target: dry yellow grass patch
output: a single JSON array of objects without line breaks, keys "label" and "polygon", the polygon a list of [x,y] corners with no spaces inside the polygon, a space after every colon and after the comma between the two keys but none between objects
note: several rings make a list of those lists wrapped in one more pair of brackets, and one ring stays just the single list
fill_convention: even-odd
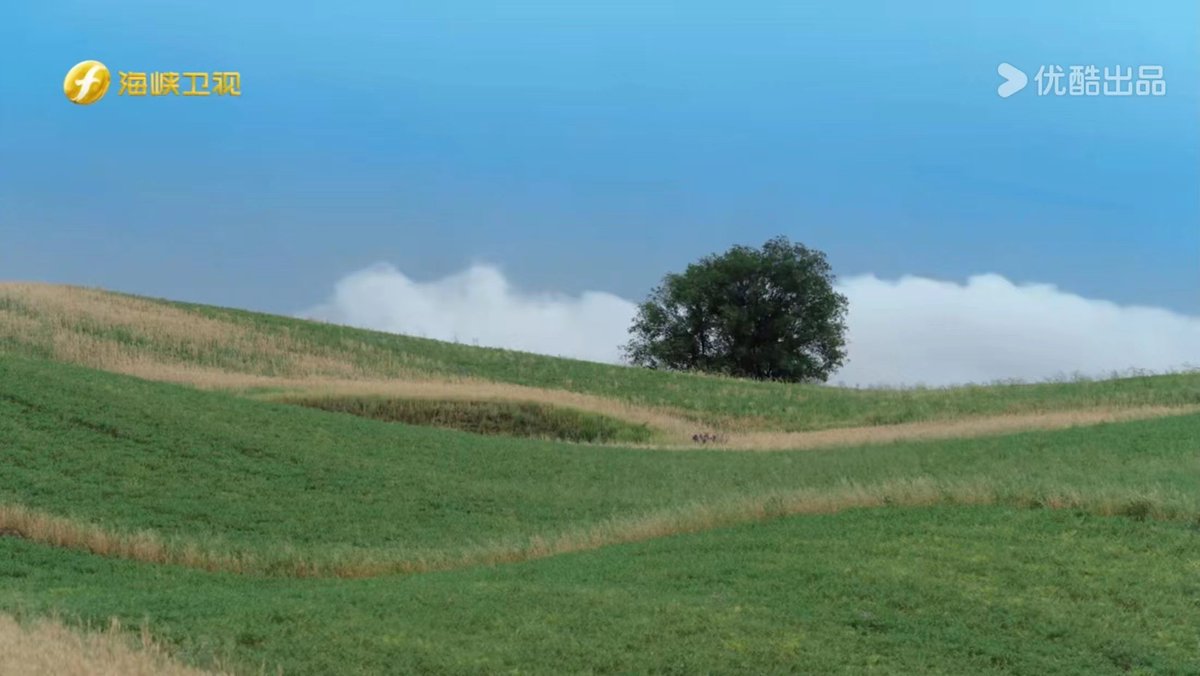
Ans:
[{"label": "dry yellow grass patch", "polygon": [[271,334],[160,303],[87,288],[33,283],[0,283],[0,335],[29,345],[50,346],[56,359],[100,369],[121,372],[157,365],[177,365],[207,357],[236,355],[240,365],[248,371],[265,369],[295,377],[315,375],[350,378],[367,375],[344,354],[295,341],[285,333]]},{"label": "dry yellow grass patch", "polygon": [[65,328],[77,327],[89,322],[95,326],[119,326],[138,330],[139,334],[174,344],[216,344],[232,339],[230,324],[202,317],[162,304],[86,288],[36,283],[2,283],[0,287],[0,297],[20,305],[43,322]]},{"label": "dry yellow grass patch", "polygon": [[45,619],[24,627],[10,616],[0,614],[0,674],[31,676],[201,676],[214,674],[176,663],[143,629],[140,646],[135,647],[114,619],[107,631],[82,633],[73,631],[56,622]]},{"label": "dry yellow grass patch", "polygon": [[[1004,415],[945,421],[930,421],[878,426],[843,428],[806,432],[752,432],[729,434],[718,447],[734,450],[801,450],[888,443],[900,441],[982,437],[1027,431],[1051,430],[1105,423],[1139,420],[1200,412],[1200,407],[1145,406],[1119,409],[1107,408]],[[672,448],[696,448],[693,446],[672,446]]]}]

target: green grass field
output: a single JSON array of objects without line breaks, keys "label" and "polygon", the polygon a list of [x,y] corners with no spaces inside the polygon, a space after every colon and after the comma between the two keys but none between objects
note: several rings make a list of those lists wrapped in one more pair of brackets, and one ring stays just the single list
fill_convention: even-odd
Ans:
[{"label": "green grass field", "polygon": [[27,617],[53,611],[102,626],[114,614],[130,625],[146,622],[188,662],[256,670],[264,665],[281,667],[284,673],[697,673],[701,672],[1118,674],[1197,673],[1197,618],[1200,595],[1200,536],[1194,526],[1094,517],[1071,512],[978,508],[863,510],[831,516],[797,517],[510,565],[369,580],[268,580],[103,559],[12,539],[0,539],[0,605]]},{"label": "green grass field", "polygon": [[[228,310],[85,296],[90,305],[10,291],[0,311],[0,428],[0,612],[29,622],[54,616],[81,630],[119,618],[132,642],[142,626],[181,663],[239,673],[816,673],[1200,673],[1200,414],[1185,409],[1150,419],[981,436],[765,452],[623,446],[651,433],[625,405],[685,414],[729,428],[805,430],[1036,412],[1197,404],[1200,381],[1194,373],[1104,381],[900,391],[850,390],[659,373],[412,339]],[[540,389],[483,389],[483,401],[365,395],[354,389],[364,382],[399,386],[435,376],[455,387],[494,383]]]}]

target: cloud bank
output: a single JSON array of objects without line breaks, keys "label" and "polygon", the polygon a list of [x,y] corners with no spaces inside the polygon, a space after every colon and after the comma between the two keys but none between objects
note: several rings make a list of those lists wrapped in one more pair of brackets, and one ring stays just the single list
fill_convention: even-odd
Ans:
[{"label": "cloud bank", "polygon": [[365,328],[490,347],[497,347],[604,362],[618,362],[620,355],[619,345],[627,341],[627,331],[635,310],[633,303],[606,292],[586,292],[578,296],[524,293],[514,289],[499,269],[489,265],[475,265],[462,272],[429,282],[416,282],[390,265],[381,264],[347,275],[336,284],[333,295],[325,304],[307,310],[300,316]]},{"label": "cloud bank", "polygon": [[1141,369],[1162,372],[1200,364],[1200,317],[1190,317],[1162,309],[1120,305],[1064,292],[1051,285],[1015,285],[1000,275],[971,276],[965,284],[909,276],[890,282],[871,276],[848,278],[840,286],[851,302],[848,330],[850,360],[832,380],[855,384],[920,384],[941,385],[1014,379],[1034,381],[1073,375],[1106,376],[1115,371]]},{"label": "cloud bank", "polygon": [[[1126,306],[1081,297],[1047,285],[1017,285],[998,275],[973,276],[964,284],[909,276],[891,282],[869,275],[843,279],[838,287],[850,300],[848,323],[849,361],[830,381],[850,385],[944,385],[1014,379],[1034,381],[1073,375],[1100,376],[1131,369],[1162,371],[1200,365],[1200,319],[1158,308]],[[627,300],[606,292],[585,292],[577,296],[527,293],[513,287],[497,267],[477,264],[459,273],[428,282],[414,281],[390,265],[376,265],[341,278],[327,302],[301,313],[304,317],[390,332],[604,362],[618,362],[636,306]]]}]

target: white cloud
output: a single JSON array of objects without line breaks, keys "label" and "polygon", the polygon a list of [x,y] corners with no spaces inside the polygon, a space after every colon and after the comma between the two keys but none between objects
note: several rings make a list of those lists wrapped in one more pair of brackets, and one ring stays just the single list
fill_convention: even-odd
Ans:
[{"label": "white cloud", "polygon": [[[1157,308],[1126,306],[1081,297],[1047,285],[1016,285],[997,275],[973,276],[964,284],[913,277],[888,282],[870,275],[843,279],[838,288],[849,297],[849,362],[830,381],[856,385],[941,385],[1009,379],[1038,380],[1076,374],[1098,376],[1134,368],[1160,371],[1200,364],[1200,319]],[[415,282],[390,265],[378,265],[353,273],[339,281],[330,300],[301,314],[306,317],[392,332],[606,362],[618,362],[636,304],[606,292],[585,292],[578,296],[526,293],[513,288],[498,268],[477,264],[462,272],[429,282]]]},{"label": "white cloud", "polygon": [[1131,369],[1165,371],[1200,364],[1200,317],[1189,317],[1163,309],[1120,305],[1064,292],[1051,285],[1016,285],[999,275],[979,275],[961,284],[911,276],[888,282],[872,276],[848,278],[839,286],[850,300],[849,331],[849,362],[832,380],[855,384],[924,384],[937,385],[1015,379],[1035,381],[1069,375],[1102,376]]},{"label": "white cloud", "polygon": [[617,362],[635,309],[633,303],[607,292],[585,292],[579,296],[523,293],[513,288],[498,268],[477,264],[459,273],[429,282],[415,282],[391,265],[377,265],[348,275],[336,284],[333,296],[327,303],[304,312],[302,316],[349,325],[430,338],[606,362]]}]

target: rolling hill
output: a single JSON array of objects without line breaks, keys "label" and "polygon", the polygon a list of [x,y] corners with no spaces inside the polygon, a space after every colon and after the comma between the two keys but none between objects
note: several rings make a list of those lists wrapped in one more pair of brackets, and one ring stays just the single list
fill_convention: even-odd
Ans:
[{"label": "rolling hill", "polygon": [[142,629],[180,664],[235,673],[520,672],[667,672],[1186,673],[1200,670],[1196,628],[1200,586],[1200,373],[942,389],[856,390],[665,373],[444,343],[253,313],[51,285],[0,284],[0,537],[0,611],[30,624],[52,616],[83,632],[118,619],[131,639]]}]

